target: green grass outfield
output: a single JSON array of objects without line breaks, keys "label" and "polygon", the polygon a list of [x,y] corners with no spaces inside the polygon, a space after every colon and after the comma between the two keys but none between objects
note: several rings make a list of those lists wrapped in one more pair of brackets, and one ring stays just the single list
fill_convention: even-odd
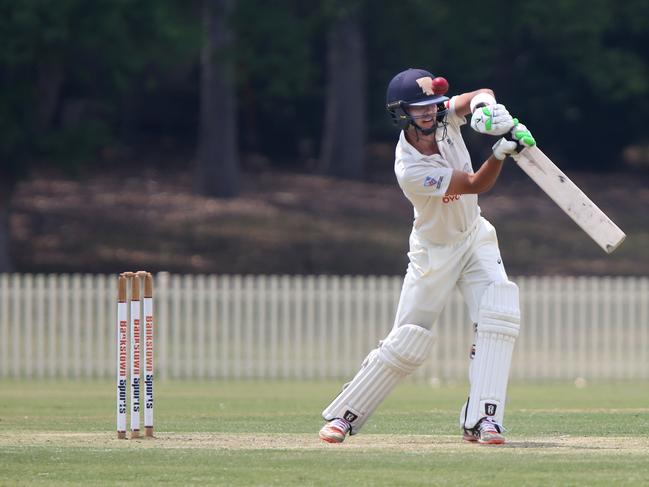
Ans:
[{"label": "green grass outfield", "polygon": [[321,443],[316,436],[321,423],[319,412],[337,392],[339,383],[281,382],[161,382],[156,384],[156,440],[117,440],[115,436],[115,395],[112,381],[53,382],[4,380],[0,382],[0,485],[314,485],[373,485],[400,486],[417,485],[596,486],[649,485],[649,383],[590,384],[580,389],[571,384],[511,384],[507,419],[509,443],[503,446],[483,446],[461,442],[456,419],[466,391],[466,385],[450,385],[434,388],[424,384],[404,384],[397,388],[361,432],[340,446]]}]

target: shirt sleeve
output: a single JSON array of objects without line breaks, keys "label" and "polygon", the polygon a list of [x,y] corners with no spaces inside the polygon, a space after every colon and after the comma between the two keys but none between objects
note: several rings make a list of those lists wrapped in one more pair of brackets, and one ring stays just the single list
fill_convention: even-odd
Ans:
[{"label": "shirt sleeve", "polygon": [[444,196],[449,186],[453,171],[451,168],[439,167],[433,167],[426,165],[416,165],[407,167],[397,171],[397,179],[403,191],[407,194],[427,196]]},{"label": "shirt sleeve", "polygon": [[466,124],[466,118],[458,115],[455,110],[455,104],[457,100],[457,96],[453,96],[451,99],[445,102],[448,110],[447,119],[448,123],[454,124],[459,127]]}]

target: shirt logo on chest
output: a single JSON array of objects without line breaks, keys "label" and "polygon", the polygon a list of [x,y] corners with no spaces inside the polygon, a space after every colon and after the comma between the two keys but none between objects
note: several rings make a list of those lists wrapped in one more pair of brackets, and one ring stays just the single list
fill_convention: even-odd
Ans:
[{"label": "shirt logo on chest", "polygon": [[445,195],[442,200],[444,204],[445,203],[451,203],[451,202],[460,200],[460,195],[456,194],[451,194],[453,195]]}]

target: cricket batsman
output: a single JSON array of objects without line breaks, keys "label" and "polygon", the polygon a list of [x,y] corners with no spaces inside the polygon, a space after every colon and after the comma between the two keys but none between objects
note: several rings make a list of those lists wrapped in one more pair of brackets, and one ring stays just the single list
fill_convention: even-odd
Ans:
[{"label": "cricket batsman", "polygon": [[[514,343],[519,333],[520,319],[518,288],[507,276],[500,253],[495,229],[481,214],[477,199],[478,194],[488,191],[495,183],[506,157],[516,155],[519,149],[535,145],[535,141],[525,126],[512,117],[504,106],[496,101],[492,89],[481,89],[447,98],[447,81],[421,69],[409,69],[396,75],[387,87],[387,110],[401,131],[395,152],[395,173],[400,187],[414,208],[414,221],[409,240],[409,261],[392,330],[364,360],[359,371],[322,413],[326,423],[318,433],[322,440],[333,443],[343,442],[346,436],[358,433],[370,416],[396,385],[425,361],[435,340],[434,325],[456,285],[462,294],[474,326],[474,341],[469,368],[470,389],[468,397],[461,409],[460,420],[464,440],[485,444],[501,444],[505,442],[503,422],[508,380]],[[471,128],[480,133],[499,137],[492,148],[492,154],[475,173],[460,128],[471,114]]]}]

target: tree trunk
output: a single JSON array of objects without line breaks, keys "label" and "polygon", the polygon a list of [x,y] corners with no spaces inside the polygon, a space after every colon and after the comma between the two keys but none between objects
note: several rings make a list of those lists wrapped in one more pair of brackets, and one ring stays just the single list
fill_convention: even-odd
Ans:
[{"label": "tree trunk", "polygon": [[365,64],[363,39],[357,16],[352,13],[337,20],[331,25],[328,36],[328,75],[325,117],[321,155],[321,169],[327,174],[348,179],[360,179],[363,175],[363,166],[365,138]]},{"label": "tree trunk", "polygon": [[38,81],[39,105],[38,116],[39,128],[46,130],[50,128],[58,106],[65,77],[62,63],[58,61],[44,61],[39,65],[38,74]]},{"label": "tree trunk", "polygon": [[233,56],[233,47],[234,35],[228,23],[233,9],[233,0],[204,0],[203,20],[205,33],[201,55],[201,82],[200,120],[198,150],[198,164],[196,174],[196,188],[199,193],[210,196],[225,198],[238,196],[239,190],[235,74]]},{"label": "tree trunk", "polygon": [[10,251],[10,227],[9,222],[11,197],[13,192],[13,184],[7,179],[3,179],[5,175],[0,170],[0,273],[6,273],[12,270]]}]

